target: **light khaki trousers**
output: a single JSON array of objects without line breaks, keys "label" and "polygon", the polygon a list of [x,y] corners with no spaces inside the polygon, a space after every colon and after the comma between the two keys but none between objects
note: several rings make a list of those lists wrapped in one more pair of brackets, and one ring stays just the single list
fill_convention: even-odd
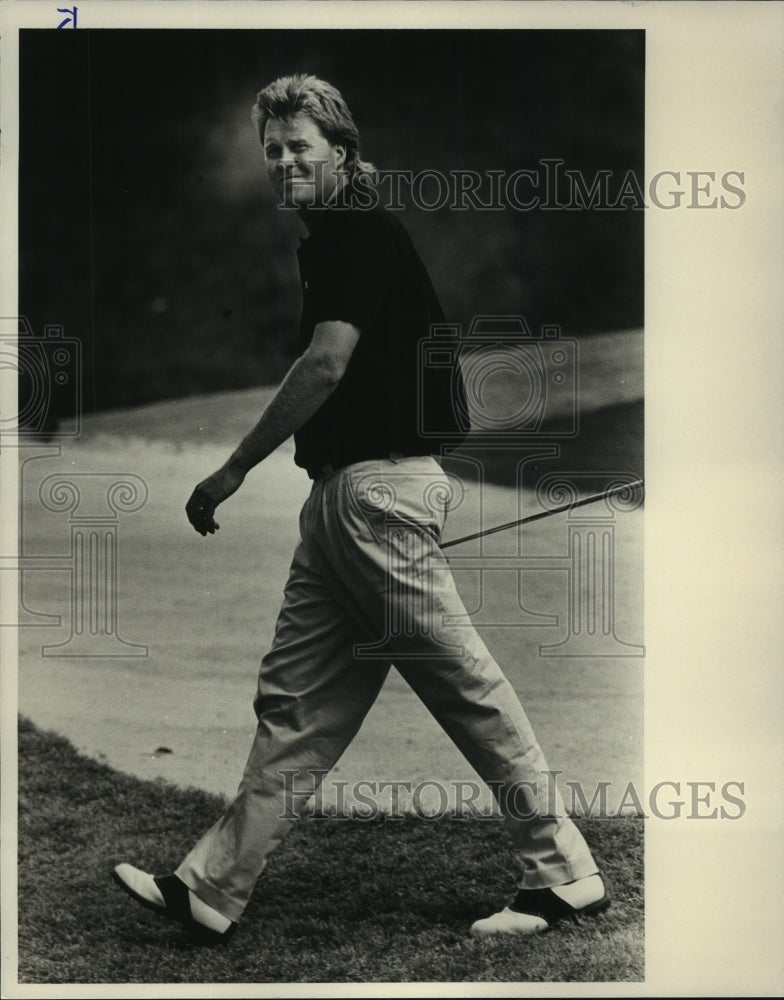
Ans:
[{"label": "light khaki trousers", "polygon": [[522,864],[521,888],[537,888],[561,884],[598,871],[585,841],[565,812],[548,774],[548,766],[515,692],[472,625],[449,623],[466,612],[439,544],[451,487],[436,460],[428,456],[360,462],[315,481],[300,515],[301,539],[295,551],[272,646],[261,663],[255,706],[259,724],[237,795],[221,819],[201,839],[175,872],[200,898],[232,920],[239,919],[270,854],[283,839],[314,788],[314,773],[327,773],[345,750],[377,697],[392,662],[496,796]]}]

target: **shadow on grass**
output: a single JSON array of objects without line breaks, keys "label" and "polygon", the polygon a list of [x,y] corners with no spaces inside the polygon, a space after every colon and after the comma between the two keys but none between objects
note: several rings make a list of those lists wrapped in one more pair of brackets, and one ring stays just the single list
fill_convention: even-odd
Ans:
[{"label": "shadow on grass", "polygon": [[128,901],[110,882],[111,867],[122,859],[159,873],[170,871],[223,809],[223,800],[194,789],[180,790],[162,782],[142,782],[81,755],[62,737],[41,732],[22,718],[19,736],[19,981],[25,983],[173,983],[638,981],[643,978],[642,821],[631,819],[578,821],[605,875],[614,902],[609,912],[576,925],[566,924],[533,939],[476,940],[467,935],[470,923],[506,904],[513,892],[515,862],[507,836],[498,821],[415,818],[362,820],[308,819],[297,824],[264,873],[236,935],[224,948],[198,949],[183,931]]}]

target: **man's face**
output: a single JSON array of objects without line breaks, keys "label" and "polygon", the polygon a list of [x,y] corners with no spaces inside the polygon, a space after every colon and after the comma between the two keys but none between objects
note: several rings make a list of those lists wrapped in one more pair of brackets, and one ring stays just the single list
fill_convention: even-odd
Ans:
[{"label": "man's face", "polygon": [[345,147],[331,144],[323,135],[318,125],[306,115],[299,113],[287,120],[271,119],[266,126],[264,136],[264,149],[267,173],[280,204],[299,208],[322,205],[327,202],[337,186],[339,178],[337,173],[345,161]]}]

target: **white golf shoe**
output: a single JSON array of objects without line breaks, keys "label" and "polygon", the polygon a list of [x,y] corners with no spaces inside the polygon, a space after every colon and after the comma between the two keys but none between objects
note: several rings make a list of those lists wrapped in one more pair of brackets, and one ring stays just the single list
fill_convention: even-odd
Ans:
[{"label": "white golf shoe", "polygon": [[544,889],[520,890],[513,903],[487,918],[476,921],[471,928],[471,933],[476,936],[488,936],[500,934],[529,935],[549,930],[564,918],[579,922],[580,917],[594,915],[607,909],[610,905],[610,898],[605,891],[601,877],[597,874],[567,884]]},{"label": "white golf shoe", "polygon": [[202,901],[175,875],[156,877],[126,863],[115,866],[112,876],[117,885],[128,895],[147,909],[179,922],[202,944],[215,944],[228,940],[236,929],[236,924]]}]

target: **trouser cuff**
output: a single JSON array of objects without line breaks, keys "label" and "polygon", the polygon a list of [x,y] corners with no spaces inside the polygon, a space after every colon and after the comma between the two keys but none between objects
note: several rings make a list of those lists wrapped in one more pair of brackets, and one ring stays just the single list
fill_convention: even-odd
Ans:
[{"label": "trouser cuff", "polygon": [[518,885],[518,889],[532,889],[547,888],[571,882],[599,873],[599,869],[592,856],[588,854],[571,862],[543,867],[535,867],[526,868]]},{"label": "trouser cuff", "polygon": [[228,919],[237,922],[242,915],[246,904],[235,899],[208,882],[195,876],[191,870],[186,867],[180,867],[175,872],[178,878],[187,885],[190,890],[202,901],[216,910]]}]

